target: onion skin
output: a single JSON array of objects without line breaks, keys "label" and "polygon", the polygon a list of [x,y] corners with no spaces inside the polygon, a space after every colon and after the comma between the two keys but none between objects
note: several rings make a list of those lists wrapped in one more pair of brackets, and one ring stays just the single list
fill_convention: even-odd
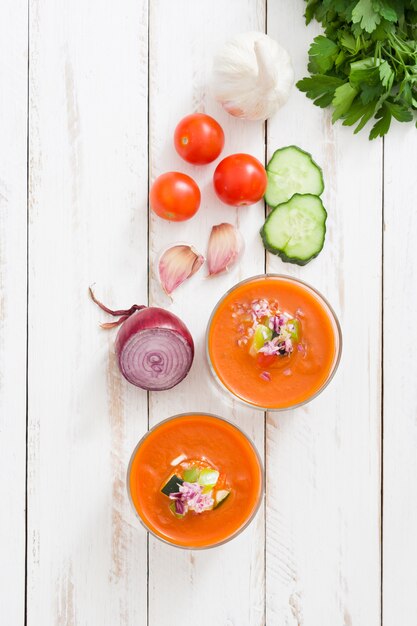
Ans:
[{"label": "onion skin", "polygon": [[[125,378],[133,384],[147,390],[165,390],[173,387],[186,377],[191,367],[194,356],[194,342],[188,329],[182,321],[174,314],[158,307],[151,307],[136,311],[123,322],[116,338],[115,347],[120,369]],[[172,369],[171,376],[167,376],[164,368],[169,366],[168,360],[171,355],[147,347],[154,343],[158,346],[158,340],[162,344],[171,343],[172,351],[179,360]],[[152,380],[144,373],[146,368],[152,375]],[[138,358],[141,360],[141,368],[137,367]],[[136,367],[130,367],[134,360]]]}]

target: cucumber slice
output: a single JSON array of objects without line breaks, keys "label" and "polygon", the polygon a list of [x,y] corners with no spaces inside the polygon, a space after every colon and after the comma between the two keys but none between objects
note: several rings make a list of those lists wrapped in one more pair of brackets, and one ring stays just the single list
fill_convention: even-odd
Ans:
[{"label": "cucumber slice", "polygon": [[176,493],[179,491],[178,487],[183,484],[184,480],[179,477],[175,475],[173,475],[167,482],[161,490],[161,492],[168,496],[172,493]]},{"label": "cucumber slice", "polygon": [[202,469],[198,478],[198,484],[204,487],[209,487],[211,488],[215,486],[219,477],[219,471],[208,468],[204,468],[206,469]]},{"label": "cucumber slice", "polygon": [[289,200],[295,193],[319,195],[324,191],[324,182],[321,168],[317,165],[310,154],[302,150],[296,146],[288,146],[275,151],[266,168],[268,179],[268,183],[265,195],[265,201],[269,206],[274,207]]},{"label": "cucumber slice", "polygon": [[259,324],[256,329],[253,338],[251,346],[249,351],[252,356],[256,356],[259,351],[264,345],[268,341],[272,340],[273,331],[269,328],[263,324]]},{"label": "cucumber slice", "polygon": [[260,232],[265,248],[271,252],[280,256],[284,261],[304,265],[319,254],[323,247],[325,238],[327,213],[319,197],[309,194],[295,194],[288,202],[278,205],[268,216]]},{"label": "cucumber slice", "polygon": [[185,470],[183,474],[183,480],[186,482],[192,483],[197,482],[199,476],[200,470],[196,467],[192,466]]},{"label": "cucumber slice", "polygon": [[221,504],[225,502],[225,501],[231,493],[230,490],[218,490],[215,496],[215,500],[214,509],[218,508]]}]

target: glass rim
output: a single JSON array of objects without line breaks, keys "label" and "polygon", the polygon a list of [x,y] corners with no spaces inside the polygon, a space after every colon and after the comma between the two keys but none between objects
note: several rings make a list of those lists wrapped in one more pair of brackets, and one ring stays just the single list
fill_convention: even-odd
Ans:
[{"label": "glass rim", "polygon": [[[215,548],[227,543],[242,533],[249,525],[253,520],[258,512],[265,494],[265,488],[264,465],[259,452],[255,444],[249,436],[238,426],[229,420],[225,418],[212,413],[197,411],[195,412],[186,412],[167,417],[159,422],[148,430],[140,439],[136,445],[130,457],[126,475],[126,485],[129,501],[137,518],[145,530],[162,542],[176,548],[188,550],[205,550]],[[256,505],[247,520],[233,533],[228,537],[215,543],[204,546],[186,546],[175,543],[159,535],[147,525],[145,521],[136,509],[131,493],[130,486],[130,480],[132,465],[137,452],[139,448],[152,432],[156,430],[165,423],[179,418],[192,416],[206,416],[226,423],[239,431],[248,442],[254,452],[258,462],[260,473],[260,483],[259,494]]]},{"label": "glass rim", "polygon": [[[341,360],[343,344],[342,332],[340,323],[338,317],[329,301],[314,287],[302,279],[283,274],[271,273],[262,273],[242,280],[236,283],[222,295],[214,307],[209,318],[206,330],[205,339],[205,347],[206,357],[212,376],[222,391],[226,392],[233,400],[246,407],[265,412],[272,412],[276,413],[284,411],[289,411],[303,406],[315,399],[325,390],[335,375]],[[328,309],[335,325],[335,336],[337,339],[337,351],[329,375],[325,381],[317,391],[306,399],[301,402],[284,407],[264,407],[246,400],[233,393],[222,381],[215,370],[210,357],[209,344],[209,333],[214,316],[221,304],[229,294],[242,285],[247,283],[266,278],[276,278],[298,283],[310,290],[321,300]]]}]

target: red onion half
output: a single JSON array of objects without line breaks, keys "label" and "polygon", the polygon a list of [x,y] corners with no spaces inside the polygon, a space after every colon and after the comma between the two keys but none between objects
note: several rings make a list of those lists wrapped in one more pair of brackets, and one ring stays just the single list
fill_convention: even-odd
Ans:
[{"label": "red onion half", "polygon": [[90,294],[95,303],[108,313],[120,316],[119,321],[108,324],[101,324],[105,329],[121,324],[115,343],[115,348],[121,373],[131,383],[146,390],[158,391],[172,388],[184,379],[188,373],[192,364],[194,356],[194,345],[192,337],[186,326],[176,315],[162,308],[134,305],[128,310],[111,311],[96,299],[90,287]]}]

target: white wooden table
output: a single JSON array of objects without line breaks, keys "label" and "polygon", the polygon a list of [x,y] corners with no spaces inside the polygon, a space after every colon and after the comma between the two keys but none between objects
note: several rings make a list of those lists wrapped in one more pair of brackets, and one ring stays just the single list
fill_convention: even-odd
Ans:
[{"label": "white wooden table", "polygon": [[[307,48],[319,27],[303,25],[303,0],[2,0],[0,14],[0,622],[6,626],[378,626],[414,626],[417,622],[417,373],[415,362],[417,291],[416,241],[417,237],[417,130],[411,125],[393,128],[384,142],[354,135],[294,89],[287,105],[266,126],[232,119],[209,96],[207,84],[214,51],[234,33],[265,29],[291,52],[297,78],[305,75]],[[225,405],[207,383],[202,340],[210,310],[224,291],[239,280],[266,270],[300,276],[328,296],[339,315],[344,331],[344,356],[335,380],[317,400],[299,410],[269,415]],[[265,460],[267,486],[265,504],[244,534],[219,549],[195,552],[176,550],[147,535],[132,513],[125,491],[125,470],[133,447],[149,426],[170,415],[189,410],[210,411],[234,420],[252,437]],[[294,143],[312,152],[325,171],[325,203],[329,214],[326,246],[318,258],[302,269],[265,254],[257,232],[265,214],[263,204],[236,211],[218,203],[210,186],[213,166],[195,169],[181,161],[170,143],[174,127],[183,116],[198,109],[218,118],[226,132],[225,154],[244,150],[264,160],[278,147]],[[167,306],[151,268],[157,252],[166,244],[180,240],[191,242],[204,252],[211,226],[224,220],[238,224],[246,239],[246,253],[238,267],[228,275],[207,282],[202,273],[178,291],[171,309],[187,322],[196,340],[196,359],[189,377],[173,391],[147,394],[122,380],[113,353],[113,335],[97,328],[104,317],[87,298],[87,286],[95,282],[98,295],[110,306],[125,307],[137,302]],[[174,225],[148,215],[147,186],[161,172],[178,169],[193,174],[203,189],[202,208],[192,221]]]}]

